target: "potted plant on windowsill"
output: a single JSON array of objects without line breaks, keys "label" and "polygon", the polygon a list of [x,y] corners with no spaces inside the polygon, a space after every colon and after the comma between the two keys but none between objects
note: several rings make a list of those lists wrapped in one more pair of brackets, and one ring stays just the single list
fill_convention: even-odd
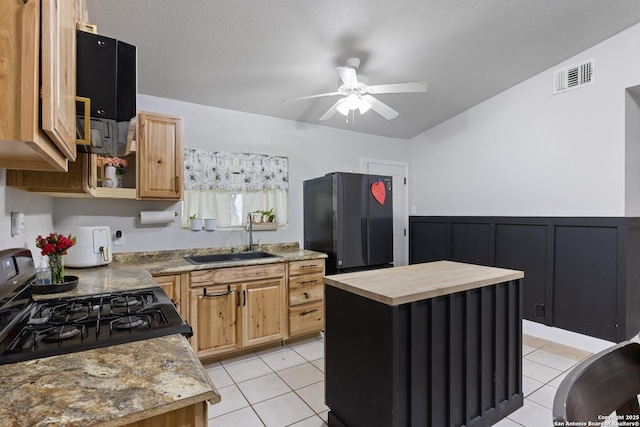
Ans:
[{"label": "potted plant on windowsill", "polygon": [[197,218],[197,214],[193,214],[193,215],[189,217],[190,230],[195,231],[201,231],[203,227],[203,219],[201,218]]},{"label": "potted plant on windowsill", "polygon": [[260,231],[272,230],[276,230],[278,225],[275,219],[276,215],[272,208],[268,210],[258,210],[252,214],[253,230]]}]

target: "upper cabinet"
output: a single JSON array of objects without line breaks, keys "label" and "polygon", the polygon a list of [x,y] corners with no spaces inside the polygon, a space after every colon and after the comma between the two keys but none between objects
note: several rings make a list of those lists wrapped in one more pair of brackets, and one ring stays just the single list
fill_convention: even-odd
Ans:
[{"label": "upper cabinet", "polygon": [[181,200],[183,192],[183,124],[181,118],[140,111],[137,122],[138,129],[137,146],[137,194],[139,199],[152,200]]},{"label": "upper cabinet", "polygon": [[70,163],[69,172],[65,173],[18,170],[7,170],[7,185],[33,192],[37,192],[59,197],[94,197],[99,198],[180,201],[183,195],[183,118],[147,112],[140,112],[137,118],[136,150],[125,157],[128,164],[122,183],[118,188],[109,188],[102,185],[105,180],[103,168],[98,162],[98,156],[94,154],[79,153],[77,161]]},{"label": "upper cabinet", "polygon": [[76,105],[75,101],[76,87],[76,48],[75,35],[77,2],[73,1],[42,0],[42,9],[41,81],[41,124],[42,128],[67,159],[73,162],[76,158]]},{"label": "upper cabinet", "polygon": [[76,159],[75,140],[75,24],[77,19],[87,12],[84,0],[63,1],[47,0],[9,0],[3,6],[3,12],[0,16],[0,28],[7,30],[0,32],[0,91],[0,161],[0,168],[32,170],[67,171],[69,160]]}]

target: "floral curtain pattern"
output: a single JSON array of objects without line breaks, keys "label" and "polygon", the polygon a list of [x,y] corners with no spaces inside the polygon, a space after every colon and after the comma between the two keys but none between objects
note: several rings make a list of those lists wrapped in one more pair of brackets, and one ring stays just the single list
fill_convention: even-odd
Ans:
[{"label": "floral curtain pattern", "polygon": [[189,148],[184,148],[184,196],[182,222],[183,227],[187,227],[189,217],[195,215],[199,218],[217,218],[217,227],[232,227],[243,226],[247,213],[259,210],[267,210],[273,208],[276,213],[276,221],[283,225],[288,223],[288,158],[284,157],[247,153],[235,153]]},{"label": "floral curtain pattern", "polygon": [[284,157],[249,153],[236,153],[188,148],[184,148],[184,190],[214,190],[239,191],[251,191],[269,189],[279,189],[288,190],[288,158]]}]

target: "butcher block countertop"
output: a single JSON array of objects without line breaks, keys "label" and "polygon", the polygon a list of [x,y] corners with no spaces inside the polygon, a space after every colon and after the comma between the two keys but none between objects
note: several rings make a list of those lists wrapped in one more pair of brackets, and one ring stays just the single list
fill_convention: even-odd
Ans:
[{"label": "butcher block countertop", "polygon": [[387,305],[394,306],[432,298],[509,281],[523,278],[525,274],[521,271],[447,261],[434,262],[398,267],[326,276],[324,280],[326,284]]},{"label": "butcher block countertop", "polygon": [[0,366],[0,425],[29,427],[44,426],[82,427],[89,426],[113,427],[125,425],[207,400],[211,403],[219,403],[220,397],[208,375],[182,335],[173,335],[163,337],[80,352]]}]

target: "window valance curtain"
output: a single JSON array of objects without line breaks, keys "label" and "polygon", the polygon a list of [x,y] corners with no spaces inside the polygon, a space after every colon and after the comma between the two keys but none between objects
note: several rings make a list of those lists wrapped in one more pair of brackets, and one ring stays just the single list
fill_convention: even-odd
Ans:
[{"label": "window valance curtain", "polygon": [[236,192],[241,191],[250,191],[276,189],[288,190],[288,158],[277,156],[249,153],[237,153],[188,148],[184,148],[184,166],[185,170],[184,183],[185,190],[223,190]]}]

